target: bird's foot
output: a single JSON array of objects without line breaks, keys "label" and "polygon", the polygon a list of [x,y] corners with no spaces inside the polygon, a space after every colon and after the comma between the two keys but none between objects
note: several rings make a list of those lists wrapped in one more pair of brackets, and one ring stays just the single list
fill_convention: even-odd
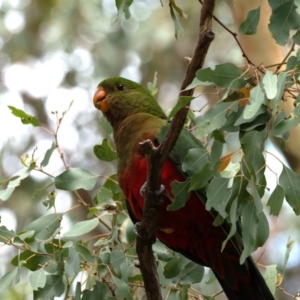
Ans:
[{"label": "bird's foot", "polygon": [[[152,192],[150,191],[148,192],[159,196],[160,196],[160,200],[159,204],[162,204],[163,202],[163,197],[161,197],[165,194],[166,190],[165,186],[162,184],[161,183],[160,189],[156,191]],[[147,182],[145,182],[140,189],[140,194],[144,199],[146,195],[146,188]]]},{"label": "bird's foot", "polygon": [[143,236],[141,230],[142,232],[142,226],[141,222],[138,222],[134,224],[134,231],[138,238],[142,239],[144,243],[146,243],[152,245],[156,242],[156,238],[154,235],[153,238],[146,238]]}]

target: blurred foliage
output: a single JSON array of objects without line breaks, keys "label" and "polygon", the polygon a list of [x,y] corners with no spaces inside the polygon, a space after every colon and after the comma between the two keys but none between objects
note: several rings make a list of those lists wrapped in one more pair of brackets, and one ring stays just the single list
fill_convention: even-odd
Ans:
[{"label": "blurred foliage", "polygon": [[[98,82],[107,77],[120,75],[145,84],[153,80],[154,74],[158,72],[158,100],[166,110],[171,108],[177,97],[187,64],[185,57],[192,55],[197,38],[200,6],[192,1],[177,1],[183,16],[172,3],[171,10],[168,1],[134,1],[128,10],[119,0],[120,14],[113,0],[62,0],[1,0],[0,5],[0,68],[1,72],[0,91],[0,159],[0,179],[9,178],[14,191],[9,200],[1,203],[1,215],[0,240],[4,245],[1,249],[1,277],[0,291],[4,299],[31,299],[32,289],[36,289],[34,298],[48,299],[64,292],[80,299],[80,289],[86,289],[82,299],[91,299],[100,290],[105,299],[142,297],[141,277],[134,264],[136,257],[132,224],[128,220],[122,197],[116,183],[114,162],[95,163],[93,148],[95,143],[101,143],[94,150],[103,160],[103,149],[108,149],[110,159],[114,158],[110,132],[93,108],[91,99]],[[162,280],[164,297],[186,299],[188,286],[201,279],[202,270],[193,270],[186,259],[158,243],[155,247],[157,257],[160,262],[158,270]],[[218,25],[214,24],[216,38],[208,54],[206,68],[225,62],[242,63],[242,56],[233,38]],[[82,175],[80,169],[86,169],[100,180],[90,193],[81,188],[74,193],[56,190],[52,180],[70,166],[76,170],[75,175],[88,176],[84,182],[91,185],[89,174]],[[281,265],[286,274],[299,272],[299,258],[295,258],[290,271],[284,256],[286,248],[287,258],[291,250],[291,241],[285,246],[287,235],[278,233],[278,242],[280,251],[259,260],[264,264],[277,263]],[[299,55],[289,58],[286,77],[278,77],[278,91],[297,75]],[[296,20],[286,28],[275,22],[271,22],[270,29],[281,44],[288,40],[289,31],[299,27]],[[294,124],[279,112],[272,130],[284,140],[286,133]],[[212,295],[216,290],[215,284],[207,285],[206,281],[214,281],[206,271],[203,281],[192,286],[188,293],[195,295],[200,291]],[[225,25],[234,29],[230,11],[225,1],[220,1],[215,11]],[[299,241],[299,218],[292,224],[275,222],[272,230],[276,232],[279,226]],[[254,33],[257,25],[257,11],[249,14],[242,27],[244,33]],[[203,101],[219,99],[220,90],[212,88],[201,93],[201,109],[197,108],[196,115],[202,110]],[[197,80],[221,84],[202,76],[211,76],[213,71],[209,68],[207,73],[198,73]],[[292,292],[300,287],[294,275],[286,285]],[[171,267],[178,264],[187,270],[186,278]],[[231,154],[224,160],[231,171],[235,165]],[[275,16],[281,12],[275,1],[269,1]],[[282,216],[292,220],[289,208],[283,207]],[[222,131],[213,131],[214,139],[224,139]],[[280,196],[283,192],[277,190],[269,200],[269,204]],[[293,1],[287,1],[281,13],[289,12],[288,2],[295,9]],[[23,125],[32,123],[33,115],[41,126],[37,127]],[[292,40],[297,43],[299,34],[295,32]],[[31,270],[28,281],[24,268]],[[278,209],[274,205],[272,213],[277,215]],[[200,116],[196,121],[199,125],[203,121]],[[177,29],[178,40],[175,39],[175,24]],[[95,220],[100,220],[100,226],[96,226]],[[273,94],[270,87],[266,95]],[[250,103],[257,100],[250,96]],[[15,175],[23,167],[23,173]],[[243,120],[238,126],[248,123]],[[16,286],[9,284],[20,281]],[[264,100],[258,97],[260,105]],[[16,247],[12,251],[11,242]],[[261,125],[257,119],[255,125]],[[178,21],[184,30],[183,34]],[[103,282],[96,281],[101,277]],[[295,247],[299,250],[299,242]]]}]

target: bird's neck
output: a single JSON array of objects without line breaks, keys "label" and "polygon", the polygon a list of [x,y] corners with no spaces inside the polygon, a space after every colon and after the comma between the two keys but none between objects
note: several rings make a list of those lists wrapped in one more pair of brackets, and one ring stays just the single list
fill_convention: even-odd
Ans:
[{"label": "bird's neck", "polygon": [[149,139],[153,141],[162,128],[166,125],[166,120],[162,119],[146,113],[138,113],[129,116],[121,122],[117,128],[114,128],[114,137],[116,146],[116,150],[118,154],[118,173],[122,172],[123,169],[130,166],[132,162],[132,160],[138,157],[143,157],[140,147],[139,143]]}]

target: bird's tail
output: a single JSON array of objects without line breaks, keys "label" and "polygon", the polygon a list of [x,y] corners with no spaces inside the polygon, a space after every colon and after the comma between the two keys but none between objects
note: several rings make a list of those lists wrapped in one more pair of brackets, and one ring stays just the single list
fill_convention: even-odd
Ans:
[{"label": "bird's tail", "polygon": [[237,291],[231,288],[220,278],[216,275],[222,287],[224,292],[229,300],[275,300],[275,299],[267,285],[261,274],[254,263],[251,257],[246,260],[245,264],[248,268],[249,276],[251,278],[250,282],[241,282],[239,286]]}]

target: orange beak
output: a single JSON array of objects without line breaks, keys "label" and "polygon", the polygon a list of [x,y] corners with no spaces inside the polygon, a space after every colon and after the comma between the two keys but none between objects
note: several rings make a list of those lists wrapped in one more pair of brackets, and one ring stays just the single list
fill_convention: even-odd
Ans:
[{"label": "orange beak", "polygon": [[106,98],[106,93],[104,89],[100,85],[97,90],[95,94],[94,93],[93,102],[95,107],[100,110],[104,113],[108,111],[109,107]]}]

